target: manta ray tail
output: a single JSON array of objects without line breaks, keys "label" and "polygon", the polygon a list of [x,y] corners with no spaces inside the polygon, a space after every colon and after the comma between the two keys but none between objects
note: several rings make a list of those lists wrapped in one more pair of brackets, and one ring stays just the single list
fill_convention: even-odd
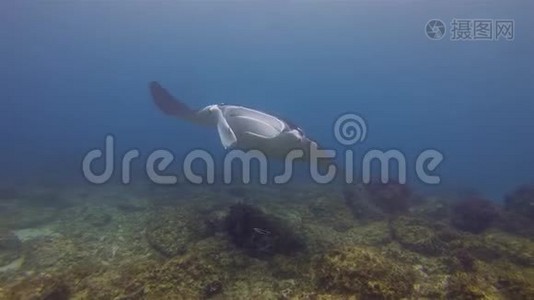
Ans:
[{"label": "manta ray tail", "polygon": [[169,92],[158,83],[154,81],[155,82],[151,82],[149,86],[152,97],[155,103],[161,111],[168,115],[171,115],[179,117],[189,117],[195,112],[189,108],[189,107],[173,97]]}]

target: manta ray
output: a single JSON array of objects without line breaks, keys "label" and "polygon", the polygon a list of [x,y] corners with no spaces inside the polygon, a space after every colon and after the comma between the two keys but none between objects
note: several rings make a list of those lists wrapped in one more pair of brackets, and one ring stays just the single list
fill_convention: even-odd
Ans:
[{"label": "manta ray", "polygon": [[290,122],[281,118],[261,111],[238,105],[212,104],[200,109],[192,109],[172,95],[157,82],[151,82],[149,86],[151,95],[155,104],[163,113],[196,124],[216,128],[222,145],[226,149],[259,150],[267,157],[284,158],[290,151],[299,149],[303,151],[303,158],[309,157],[310,151],[318,148],[317,143],[306,136],[301,128]]}]

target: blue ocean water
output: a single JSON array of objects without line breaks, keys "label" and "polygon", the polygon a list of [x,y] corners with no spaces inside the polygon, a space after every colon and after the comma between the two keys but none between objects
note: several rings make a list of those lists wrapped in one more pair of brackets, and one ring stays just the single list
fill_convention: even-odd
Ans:
[{"label": "blue ocean water", "polygon": [[[399,149],[407,156],[410,167],[420,151],[431,148],[443,152],[445,159],[436,171],[440,176],[442,189],[473,189],[496,200],[519,185],[533,181],[534,151],[534,63],[533,4],[529,1],[453,1],[441,2],[415,1],[366,1],[328,2],[283,1],[261,2],[186,2],[100,1],[96,2],[28,1],[2,1],[0,5],[0,84],[2,88],[0,125],[2,136],[0,174],[3,181],[59,181],[82,177],[80,165],[86,152],[103,144],[107,134],[115,135],[118,154],[136,147],[146,157],[153,149],[168,148],[179,156],[198,148],[223,154],[216,132],[164,116],[152,103],[147,84],[155,79],[194,108],[222,102],[247,106],[285,117],[298,124],[322,146],[340,150],[345,149],[335,139],[332,130],[336,117],[351,111],[363,117],[368,125],[367,140],[351,148],[360,155],[370,149]],[[432,19],[441,19],[448,28],[453,19],[514,19],[514,41],[451,41],[449,30],[443,40],[431,40],[425,34],[425,24]],[[408,168],[410,180],[415,181],[413,167]]]}]

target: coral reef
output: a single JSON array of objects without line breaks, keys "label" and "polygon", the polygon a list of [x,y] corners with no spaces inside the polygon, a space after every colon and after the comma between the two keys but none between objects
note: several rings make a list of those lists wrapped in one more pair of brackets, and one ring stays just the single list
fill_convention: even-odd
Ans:
[{"label": "coral reef", "polygon": [[500,217],[495,225],[495,227],[507,232],[511,234],[518,235],[526,237],[534,237],[534,220],[529,219],[522,215],[518,214],[514,212],[503,211],[500,213]]},{"label": "coral reef", "polygon": [[43,274],[16,284],[10,287],[9,292],[0,295],[6,297],[3,299],[44,299],[65,300],[70,299],[70,290],[65,278],[63,276],[59,277],[53,276],[49,274]]},{"label": "coral reef", "polygon": [[385,257],[376,249],[364,247],[349,247],[332,251],[321,256],[316,262],[314,266],[314,274],[319,288],[346,296],[353,295],[366,299],[370,298],[383,299],[398,299],[410,296],[412,292],[415,281],[415,272],[408,266],[399,264]]},{"label": "coral reef", "polygon": [[451,206],[450,199],[439,197],[433,196],[425,198],[425,201],[421,201],[415,205],[411,209],[411,213],[421,218],[427,219],[431,221],[441,221],[447,219],[450,215]]},{"label": "coral reef", "polygon": [[465,248],[470,254],[478,259],[489,262],[500,260],[506,260],[512,263],[524,266],[534,267],[534,241],[531,239],[508,235],[503,232],[489,232],[481,236],[468,236],[460,240],[455,241],[451,246],[458,248]]},{"label": "coral reef", "polygon": [[464,271],[468,272],[470,271],[474,271],[475,267],[475,259],[469,250],[465,248],[459,248],[453,252],[454,262],[458,267],[458,269]]},{"label": "coral reef", "polygon": [[346,208],[341,197],[334,197],[331,195],[315,195],[310,199],[308,207],[314,220],[326,226],[330,226],[335,230],[339,232],[345,232],[353,228],[356,224],[352,215]]},{"label": "coral reef", "polygon": [[211,250],[201,249],[196,249],[196,253],[190,253],[186,255],[176,257],[168,261],[162,266],[152,268],[142,274],[138,278],[138,285],[144,287],[144,293],[150,296],[151,299],[169,299],[171,295],[178,296],[187,299],[197,299],[202,298],[220,293],[223,289],[228,266],[224,260],[218,260],[219,256]]},{"label": "coral reef", "polygon": [[[49,201],[32,201],[3,200],[0,211],[0,262],[8,265],[0,267],[0,299],[345,299],[534,299],[534,234],[520,224],[532,224],[529,219],[514,209],[501,212],[496,204],[485,201],[462,201],[450,204],[448,198],[432,197],[414,199],[413,194],[398,186],[349,186],[349,194],[342,195],[337,187],[298,186],[294,185],[284,187],[224,186],[203,187],[183,186],[168,188],[109,186],[92,189],[81,187],[49,193],[72,204],[64,207],[44,206]],[[390,208],[385,204],[401,198],[405,204]],[[31,194],[47,196],[42,188],[33,193],[26,192],[21,197]],[[48,215],[43,221],[41,211]]]},{"label": "coral reef", "polygon": [[506,210],[513,212],[519,215],[525,216],[531,220],[534,220],[534,185],[523,185],[518,188],[510,194],[506,196],[504,201]]},{"label": "coral reef", "polygon": [[354,217],[360,220],[380,220],[385,218],[386,214],[375,205],[372,203],[370,198],[366,190],[365,185],[361,184],[359,184],[352,186],[344,186],[343,193],[346,205],[349,207]]},{"label": "coral reef", "polygon": [[145,235],[149,245],[159,253],[167,257],[172,257],[185,253],[189,244],[213,234],[212,228],[210,227],[193,213],[185,209],[171,208],[167,207],[154,210],[146,223]]},{"label": "coral reef", "polygon": [[453,206],[451,221],[453,226],[461,230],[473,233],[480,233],[489,228],[491,225],[495,223],[499,215],[496,205],[490,201],[479,197],[471,197],[460,201]]},{"label": "coral reef", "polygon": [[266,214],[257,208],[249,205],[239,203],[232,206],[228,215],[225,221],[225,228],[233,243],[239,247],[246,250],[248,254],[257,257],[271,256],[275,254],[292,254],[303,249],[304,244],[283,220]]},{"label": "coral reef", "polygon": [[498,272],[495,281],[495,286],[504,297],[510,299],[534,299],[534,281],[532,281],[532,272],[528,274],[516,272],[509,270],[504,271],[506,272]]},{"label": "coral reef", "polygon": [[368,184],[361,184],[345,186],[343,192],[346,205],[350,208],[356,218],[373,220],[382,219],[390,215],[394,215],[406,213],[414,201],[414,196],[411,190],[407,185],[394,182],[383,183],[379,182],[373,182]]},{"label": "coral reef", "polygon": [[487,282],[483,280],[478,276],[468,273],[455,273],[448,280],[446,297],[449,299],[498,299],[499,297],[495,288],[493,287]]},{"label": "coral reef", "polygon": [[427,255],[439,255],[445,253],[447,250],[447,243],[444,239],[448,238],[448,239],[452,238],[437,229],[438,226],[432,225],[427,221],[419,219],[407,217],[400,217],[390,223],[391,232],[394,240],[398,241],[401,245],[410,250]]},{"label": "coral reef", "polygon": [[387,214],[394,214],[403,213],[407,212],[414,199],[412,198],[413,194],[411,189],[405,184],[390,181],[386,183],[377,182],[368,184],[366,188],[372,203],[374,204]]}]

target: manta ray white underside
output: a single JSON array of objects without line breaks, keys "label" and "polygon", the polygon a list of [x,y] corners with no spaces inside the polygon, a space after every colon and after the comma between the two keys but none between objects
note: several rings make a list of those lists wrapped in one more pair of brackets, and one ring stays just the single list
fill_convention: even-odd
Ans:
[{"label": "manta ray white underside", "polygon": [[279,118],[260,111],[241,106],[213,104],[198,110],[192,110],[183,103],[172,96],[169,92],[156,82],[152,82],[149,87],[155,104],[166,114],[198,124],[217,128],[220,140],[225,149],[236,148],[247,150],[256,149],[269,156],[282,157],[294,149],[301,149],[306,151],[313,142],[306,137],[301,129]]}]

